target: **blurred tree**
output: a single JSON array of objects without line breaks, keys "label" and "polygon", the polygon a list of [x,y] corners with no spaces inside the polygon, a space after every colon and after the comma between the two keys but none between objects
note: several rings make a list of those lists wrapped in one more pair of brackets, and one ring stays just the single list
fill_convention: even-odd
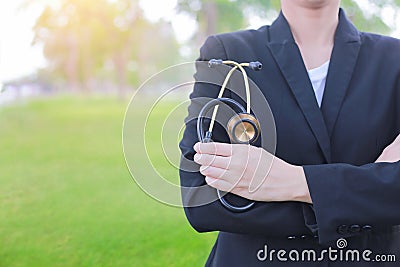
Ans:
[{"label": "blurred tree", "polygon": [[[245,1],[233,0],[178,0],[178,12],[187,13],[196,19],[198,23],[198,30],[195,41],[198,45],[203,42],[206,36],[216,33],[236,30],[245,28],[249,26],[249,20],[251,16],[257,16],[264,19],[267,16],[269,11],[278,11],[280,7],[280,0],[249,0]],[[363,31],[371,31],[383,33],[389,33],[390,27],[383,22],[381,15],[381,11],[385,6],[390,5],[400,6],[400,0],[368,0],[368,2],[374,6],[376,10],[370,14],[366,14],[357,3],[357,0],[342,0],[342,5],[353,22]]]},{"label": "blurred tree", "polygon": [[279,5],[279,1],[247,0],[249,1],[223,0],[178,0],[178,12],[184,12],[194,17],[198,23],[198,32],[196,35],[196,41],[201,43],[207,36],[219,32],[223,32],[241,29],[246,26],[245,19],[245,11],[253,10],[257,10],[259,14],[263,13],[264,14],[266,10],[273,8],[277,9]]},{"label": "blurred tree", "polygon": [[[148,77],[162,68],[180,61],[179,48],[170,23],[163,20],[153,23],[146,20],[138,4],[138,0],[55,0],[43,10],[34,27],[35,36],[33,43],[43,44],[45,56],[48,62],[47,75],[66,83],[71,90],[84,91],[105,89],[109,84],[116,85],[120,94],[125,95],[131,87],[136,87]],[[280,0],[248,0],[244,1],[234,0],[177,0],[177,11],[188,15],[196,19],[198,26],[197,33],[194,38],[196,49],[206,36],[216,33],[242,29],[248,27],[253,17],[264,18],[270,18],[275,17],[280,5]],[[388,33],[391,28],[383,22],[381,11],[388,5],[400,6],[400,0],[365,0],[373,5],[374,12],[366,12],[357,4],[358,0],[342,0],[342,5],[346,10],[348,15],[361,30]],[[44,0],[25,0],[30,3]]]},{"label": "blurred tree", "polygon": [[76,91],[86,90],[93,91],[101,87],[101,81],[110,80],[116,82],[120,95],[126,95],[129,87],[137,87],[142,79],[152,74],[166,61],[170,63],[177,60],[178,48],[171,25],[163,21],[153,24],[144,19],[142,12],[136,1],[128,0],[116,0],[111,2],[106,0],[61,0],[59,5],[53,7],[47,6],[37,20],[34,29],[35,36],[33,43],[42,43],[44,47],[44,52],[49,64],[48,70],[53,74],[54,78],[65,80],[69,88]]}]

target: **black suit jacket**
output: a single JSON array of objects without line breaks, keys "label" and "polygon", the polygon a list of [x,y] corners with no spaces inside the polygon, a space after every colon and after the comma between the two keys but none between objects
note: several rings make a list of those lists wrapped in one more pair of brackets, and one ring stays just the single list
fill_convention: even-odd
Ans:
[{"label": "black suit jacket", "polygon": [[[336,239],[345,238],[348,243],[347,247],[362,250],[368,248],[375,254],[396,254],[398,262],[394,266],[400,265],[400,237],[395,226],[400,224],[400,163],[374,163],[385,147],[391,143],[400,132],[400,42],[396,39],[358,31],[341,10],[322,104],[319,108],[301,55],[291,33],[290,28],[282,13],[271,26],[265,26],[257,30],[249,30],[212,36],[202,46],[199,60],[206,61],[213,58],[234,60],[238,62],[261,61],[264,69],[259,72],[249,72],[249,76],[258,86],[268,101],[275,119],[277,139],[276,155],[289,163],[303,166],[314,205],[292,202],[270,203],[258,203],[249,211],[242,213],[233,213],[225,208],[217,201],[198,207],[185,208],[186,215],[192,226],[200,232],[211,231],[220,231],[218,238],[207,262],[208,266],[366,266],[366,262],[333,262],[326,259],[319,262],[281,262],[277,259],[260,261],[256,254],[267,245],[269,249],[313,249],[320,251],[329,247],[336,248]],[[189,108],[189,117],[196,117],[199,108],[195,98],[200,97],[216,98],[220,87],[196,83],[191,96],[192,102]],[[194,153],[193,146],[197,141],[196,120],[187,120],[185,133],[180,145],[183,156],[192,160]],[[206,184],[201,173],[180,170],[181,184],[188,187],[193,187]],[[189,202],[196,194],[195,188],[192,192],[183,194],[183,202]],[[222,140],[227,139],[221,131],[215,130]],[[370,266],[381,266],[376,261]]]}]

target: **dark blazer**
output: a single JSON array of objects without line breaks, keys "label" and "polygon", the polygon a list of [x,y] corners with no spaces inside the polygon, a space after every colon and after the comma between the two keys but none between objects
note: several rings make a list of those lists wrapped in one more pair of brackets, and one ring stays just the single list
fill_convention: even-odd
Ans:
[{"label": "dark blazer", "polygon": [[[199,232],[220,231],[206,265],[211,266],[368,266],[365,262],[333,262],[325,259],[319,262],[281,262],[275,257],[273,261],[260,261],[256,254],[267,245],[269,249],[312,249],[319,251],[330,247],[337,249],[336,240],[346,238],[348,248],[363,250],[369,248],[374,254],[395,254],[398,262],[392,266],[400,266],[400,237],[396,225],[400,225],[400,163],[374,163],[385,147],[391,143],[400,132],[400,41],[396,39],[358,31],[341,10],[332,53],[322,107],[318,107],[308,75],[300,53],[283,13],[271,26],[264,26],[257,30],[249,30],[212,36],[202,46],[199,60],[224,59],[246,62],[257,60],[263,63],[263,70],[259,72],[248,71],[249,76],[258,86],[268,101],[275,119],[277,138],[276,155],[289,163],[303,166],[314,205],[292,202],[270,203],[258,203],[249,211],[242,213],[234,213],[226,209],[217,201],[198,207],[184,208],[190,224]],[[194,100],[198,97],[216,98],[219,87],[196,82],[191,96],[192,102],[189,108],[189,117],[195,117],[199,106]],[[194,153],[193,146],[197,141],[196,120],[187,120],[185,132],[180,147],[184,157],[192,160]],[[183,186],[193,187],[206,184],[201,173],[180,170],[181,182]],[[190,193],[183,193],[183,202],[188,202],[197,194],[195,189]],[[227,139],[221,131],[216,133],[223,140]],[[370,266],[389,266],[373,262]]]}]

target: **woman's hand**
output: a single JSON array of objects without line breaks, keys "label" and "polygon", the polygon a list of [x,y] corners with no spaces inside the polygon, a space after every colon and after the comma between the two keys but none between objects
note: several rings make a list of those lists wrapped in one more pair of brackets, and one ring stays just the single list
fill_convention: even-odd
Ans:
[{"label": "woman's hand", "polygon": [[392,163],[396,162],[400,160],[400,135],[399,135],[394,142],[387,147],[386,147],[382,153],[376,161],[377,162],[388,162]]},{"label": "woman's hand", "polygon": [[298,201],[312,203],[304,172],[302,167],[292,165],[272,155],[263,149],[249,145],[230,144],[220,143],[197,143],[194,147],[196,153],[194,157],[195,162],[201,165],[200,172],[206,176],[206,182],[211,186],[222,191],[230,192],[240,196],[251,200],[268,202],[277,201]]}]

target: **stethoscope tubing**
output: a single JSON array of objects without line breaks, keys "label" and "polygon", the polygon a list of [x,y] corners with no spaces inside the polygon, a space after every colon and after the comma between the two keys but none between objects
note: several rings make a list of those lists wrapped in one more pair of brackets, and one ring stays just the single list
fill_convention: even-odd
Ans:
[{"label": "stethoscope tubing", "polygon": [[[214,107],[222,103],[228,104],[231,108],[235,107],[241,112],[246,112],[246,109],[235,100],[230,98],[217,98],[210,101],[204,105],[199,114],[197,122],[197,133],[199,141],[205,143],[212,142],[212,135],[210,131],[205,134],[203,128],[204,120],[208,112]],[[248,204],[244,206],[236,206],[229,203],[223,196],[221,191],[217,189],[218,198],[222,205],[229,210],[233,212],[238,213],[244,212],[250,209],[254,206],[255,202],[253,201]]]}]

